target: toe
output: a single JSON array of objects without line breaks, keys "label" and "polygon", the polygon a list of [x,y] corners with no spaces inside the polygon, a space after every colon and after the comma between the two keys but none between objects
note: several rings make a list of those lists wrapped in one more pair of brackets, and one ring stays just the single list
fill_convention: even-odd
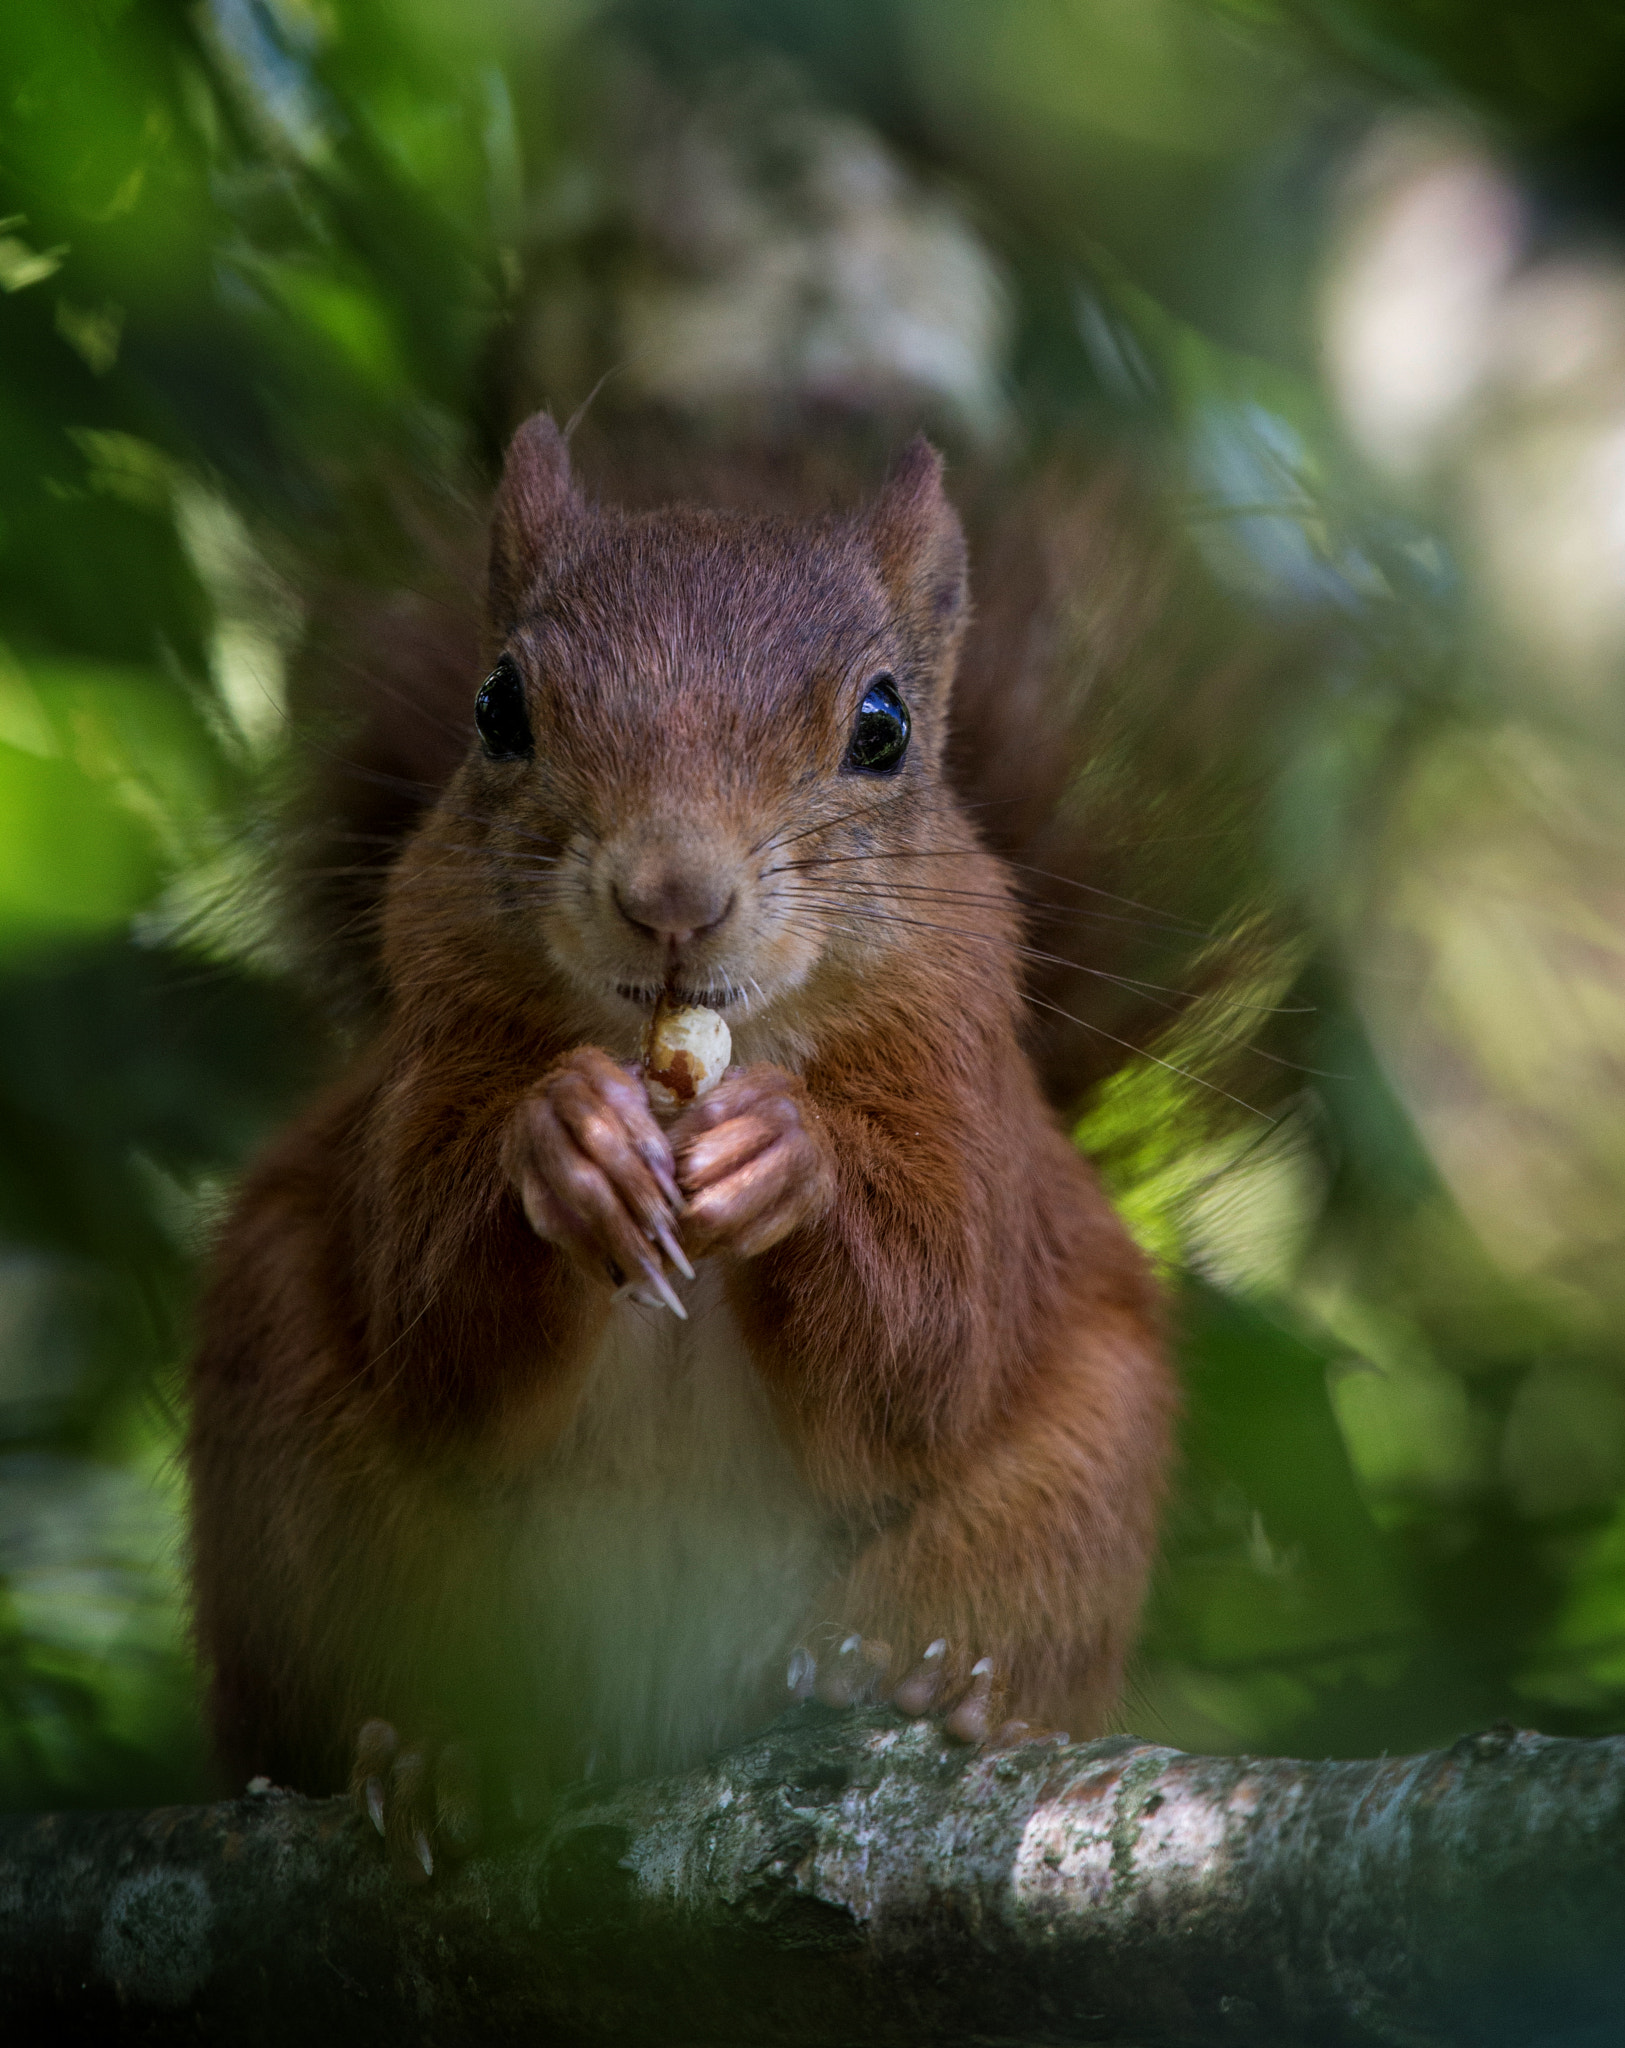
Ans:
[{"label": "toe", "polygon": [[383,1836],[386,1824],[386,1790],[398,1750],[398,1737],[392,1724],[380,1718],[365,1722],[358,1732],[350,1781],[350,1795],[359,1815],[366,1820]]},{"label": "toe", "polygon": [[387,1789],[385,1839],[392,1865],[400,1879],[409,1884],[423,1884],[433,1877],[435,1864],[430,1832],[432,1821],[432,1793],[428,1756],[421,1746],[403,1749],[397,1756]]},{"label": "toe", "polygon": [[939,1702],[948,1665],[947,1641],[940,1638],[928,1645],[918,1662],[895,1689],[892,1702],[903,1712],[912,1717],[920,1717],[930,1712]]},{"label": "toe", "polygon": [[996,1702],[997,1676],[992,1660],[984,1657],[973,1666],[969,1688],[944,1721],[945,1732],[956,1741],[978,1746],[988,1743],[995,1729],[1002,1725],[1003,1716]]},{"label": "toe", "polygon": [[834,1656],[819,1665],[815,1683],[816,1696],[825,1704],[840,1707],[864,1703],[875,1697],[890,1662],[890,1649],[886,1644],[854,1634],[842,1640]]}]

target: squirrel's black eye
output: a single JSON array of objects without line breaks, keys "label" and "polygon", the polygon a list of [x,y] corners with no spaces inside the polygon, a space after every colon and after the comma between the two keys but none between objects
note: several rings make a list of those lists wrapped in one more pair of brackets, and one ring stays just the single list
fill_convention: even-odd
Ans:
[{"label": "squirrel's black eye", "polygon": [[475,724],[487,755],[496,760],[530,757],[535,748],[526,706],[524,682],[513,660],[504,654],[481,686],[475,702]]},{"label": "squirrel's black eye", "polygon": [[910,716],[889,675],[881,675],[870,683],[857,714],[847,755],[847,766],[864,771],[882,773],[895,771],[902,763],[910,737]]}]

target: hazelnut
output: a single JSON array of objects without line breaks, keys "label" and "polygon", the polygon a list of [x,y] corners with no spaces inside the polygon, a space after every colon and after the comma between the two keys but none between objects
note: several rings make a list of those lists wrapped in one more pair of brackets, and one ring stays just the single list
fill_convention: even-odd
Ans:
[{"label": "hazelnut", "polygon": [[704,1096],[724,1074],[731,1058],[731,1036],[728,1025],[717,1012],[706,1007],[675,1005],[662,993],[644,1033],[642,1055],[650,1101],[656,1111],[675,1112]]}]

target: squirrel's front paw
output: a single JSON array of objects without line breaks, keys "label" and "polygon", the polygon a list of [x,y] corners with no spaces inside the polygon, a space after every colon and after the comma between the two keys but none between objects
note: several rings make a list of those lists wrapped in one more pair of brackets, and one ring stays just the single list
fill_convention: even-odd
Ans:
[{"label": "squirrel's front paw", "polygon": [[382,1835],[396,1874],[406,1883],[428,1883],[441,1859],[466,1857],[477,1846],[480,1830],[479,1777],[472,1752],[461,1742],[402,1741],[392,1723],[373,1718],[358,1730],[349,1791],[356,1810]]},{"label": "squirrel's front paw", "polygon": [[833,1151],[799,1078],[765,1062],[729,1074],[700,1102],[686,1112],[671,1132],[678,1182],[687,1202],[682,1228],[683,1240],[694,1255],[723,1251],[753,1257],[825,1213],[835,1194]]},{"label": "squirrel's front paw", "polygon": [[640,1280],[681,1316],[683,1309],[666,1276],[661,1253],[688,1279],[694,1275],[675,1234],[675,1212],[681,1203],[668,1142],[651,1113],[642,1082],[597,1047],[581,1047],[560,1059],[515,1112],[506,1135],[505,1164],[536,1234],[572,1253],[588,1271],[617,1285]]}]

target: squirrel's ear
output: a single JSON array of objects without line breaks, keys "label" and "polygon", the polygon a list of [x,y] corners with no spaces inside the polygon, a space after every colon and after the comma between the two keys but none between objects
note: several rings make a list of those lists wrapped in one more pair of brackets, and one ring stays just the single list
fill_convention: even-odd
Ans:
[{"label": "squirrel's ear", "polygon": [[964,618],[966,606],[966,545],[960,521],[944,490],[942,459],[922,434],[914,436],[867,517],[867,531],[885,583],[895,600],[921,627],[951,643]]},{"label": "squirrel's ear", "polygon": [[491,625],[502,633],[511,627],[529,591],[557,553],[560,524],[581,507],[581,500],[572,479],[567,444],[549,413],[537,411],[520,425],[509,444],[493,507],[488,585],[488,608]]}]

